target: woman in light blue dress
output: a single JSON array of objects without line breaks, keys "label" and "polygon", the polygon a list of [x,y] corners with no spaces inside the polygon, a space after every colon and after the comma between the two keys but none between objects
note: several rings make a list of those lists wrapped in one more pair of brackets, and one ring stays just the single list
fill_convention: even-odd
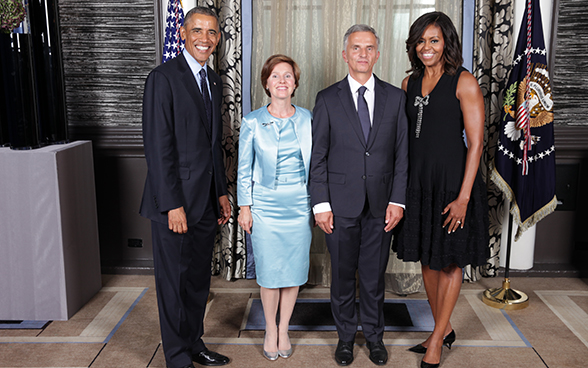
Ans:
[{"label": "woman in light blue dress", "polygon": [[[300,73],[298,65],[289,57],[282,55],[273,55],[264,64],[261,74],[261,81],[266,93],[272,99],[270,104],[252,112],[242,119],[240,134],[237,193],[240,210],[238,222],[251,236],[257,276],[266,324],[266,332],[264,340],[264,356],[271,361],[280,357],[287,358],[292,354],[292,349],[288,333],[288,327],[299,289],[308,279],[311,232],[311,215],[310,200],[307,188],[311,148],[311,114],[309,110],[291,104],[291,99],[298,84]],[[280,322],[278,327],[276,320],[278,308],[280,312]]]}]

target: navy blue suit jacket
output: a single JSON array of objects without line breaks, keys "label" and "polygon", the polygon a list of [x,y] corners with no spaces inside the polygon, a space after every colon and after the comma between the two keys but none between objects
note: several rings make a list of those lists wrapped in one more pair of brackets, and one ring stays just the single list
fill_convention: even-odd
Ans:
[{"label": "navy blue suit jacket", "polygon": [[212,195],[215,212],[219,213],[218,197],[227,194],[226,180],[221,143],[222,135],[221,109],[222,95],[222,83],[220,78],[211,68],[207,69],[213,108],[211,125],[207,121],[203,99],[198,85],[184,56],[180,54],[175,58],[155,68],[149,75],[146,81],[143,102],[143,139],[148,171],[140,212],[141,215],[155,221],[168,224],[167,211],[183,206],[187,216],[188,227],[199,221]]},{"label": "navy blue suit jacket", "polygon": [[319,92],[313,113],[313,144],[309,187],[312,206],[325,202],[329,202],[334,215],[350,218],[358,217],[364,208],[367,197],[372,215],[376,217],[385,217],[387,207],[390,202],[405,204],[408,173],[408,123],[405,111],[405,92],[381,80],[375,76],[375,99],[373,123],[367,144],[364,137],[347,78]]}]

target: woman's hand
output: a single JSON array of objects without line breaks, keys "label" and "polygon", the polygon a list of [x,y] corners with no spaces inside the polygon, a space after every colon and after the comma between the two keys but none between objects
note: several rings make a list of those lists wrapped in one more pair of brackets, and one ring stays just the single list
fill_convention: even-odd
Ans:
[{"label": "woman's hand", "polygon": [[448,234],[454,232],[460,227],[463,228],[465,223],[465,218],[467,210],[467,206],[469,201],[468,199],[463,199],[458,197],[457,199],[448,204],[445,208],[442,213],[444,215],[448,213],[448,215],[443,224],[443,228],[448,227]]},{"label": "woman's hand", "polygon": [[240,212],[238,218],[238,222],[241,227],[249,234],[251,234],[252,221],[252,217],[251,213],[250,206],[241,206],[240,208]]}]

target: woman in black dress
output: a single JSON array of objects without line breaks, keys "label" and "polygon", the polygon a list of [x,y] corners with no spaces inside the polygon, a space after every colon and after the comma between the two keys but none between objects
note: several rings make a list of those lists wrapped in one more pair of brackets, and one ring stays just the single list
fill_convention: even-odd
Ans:
[{"label": "woman in black dress", "polygon": [[[462,67],[461,47],[456,30],[449,17],[439,11],[422,15],[412,25],[406,42],[408,56],[411,63],[410,75],[403,80],[402,87],[407,93],[407,113],[410,123],[410,169],[405,218],[395,243],[399,258],[405,261],[420,261],[422,265],[422,275],[435,323],[434,331],[424,342],[409,350],[425,354],[420,367],[439,367],[443,345],[450,347],[456,338],[450,323],[450,317],[460,293],[463,267],[469,264],[476,266],[485,264],[489,254],[488,241],[488,207],[485,186],[478,169],[483,147],[484,119],[484,101],[477,80]],[[467,144],[463,139],[464,128]]]}]

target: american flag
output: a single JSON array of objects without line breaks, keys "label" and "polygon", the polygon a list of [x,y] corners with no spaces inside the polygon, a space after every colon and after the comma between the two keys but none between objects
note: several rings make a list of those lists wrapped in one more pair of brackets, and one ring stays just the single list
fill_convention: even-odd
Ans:
[{"label": "american flag", "polygon": [[505,91],[499,139],[491,179],[512,203],[511,212],[518,227],[515,240],[519,239],[523,232],[555,210],[557,203],[555,192],[555,160],[553,100],[541,19],[539,0],[527,0],[527,15],[522,22],[513,62],[513,67]]},{"label": "american flag", "polygon": [[181,0],[169,0],[168,3],[165,30],[165,36],[163,50],[162,63],[172,59],[182,52],[184,46],[184,42],[180,36],[180,28],[183,24],[184,20],[184,15],[182,7]]}]

